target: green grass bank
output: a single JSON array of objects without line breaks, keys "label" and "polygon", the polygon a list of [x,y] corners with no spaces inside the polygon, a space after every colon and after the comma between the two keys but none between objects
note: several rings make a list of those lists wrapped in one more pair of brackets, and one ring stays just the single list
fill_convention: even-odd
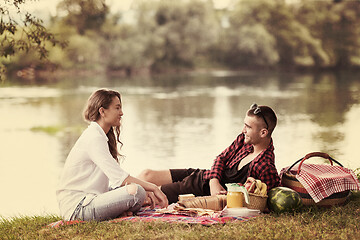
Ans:
[{"label": "green grass bank", "polygon": [[222,225],[205,226],[186,224],[172,224],[159,222],[145,223],[138,222],[134,223],[130,222],[113,223],[103,222],[90,222],[67,226],[63,226],[55,229],[46,227],[50,223],[61,219],[57,216],[30,216],[18,217],[10,219],[0,218],[0,239],[170,239],[174,240],[179,239],[359,239],[360,233],[360,191],[353,193],[349,201],[346,205],[329,208],[305,207],[299,212],[294,213],[278,214],[273,213],[244,222],[233,222]]}]

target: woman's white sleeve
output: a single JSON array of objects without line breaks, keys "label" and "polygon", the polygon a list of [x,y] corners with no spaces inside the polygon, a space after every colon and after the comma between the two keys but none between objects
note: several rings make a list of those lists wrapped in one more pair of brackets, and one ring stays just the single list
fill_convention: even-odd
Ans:
[{"label": "woman's white sleeve", "polygon": [[88,150],[89,156],[94,163],[100,168],[109,179],[113,186],[121,186],[124,181],[129,175],[126,171],[123,170],[110,153],[109,148],[107,142],[103,139],[99,137],[95,139],[89,143]]}]

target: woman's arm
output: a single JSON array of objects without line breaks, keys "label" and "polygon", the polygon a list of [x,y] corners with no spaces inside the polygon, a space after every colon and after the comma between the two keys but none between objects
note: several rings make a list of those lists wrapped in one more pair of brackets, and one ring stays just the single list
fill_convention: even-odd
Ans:
[{"label": "woman's arm", "polygon": [[100,168],[109,179],[111,183],[115,186],[125,185],[131,183],[135,183],[140,185],[149,193],[154,193],[152,194],[148,194],[152,201],[155,196],[156,202],[162,207],[168,207],[168,201],[166,196],[156,185],[139,179],[131,176],[122,169],[111,155],[108,149],[107,143],[104,139],[100,138],[96,138],[89,144],[88,151],[89,156],[94,163]]},{"label": "woman's arm", "polygon": [[[168,206],[168,200],[166,196],[156,185],[139,179],[131,176],[130,175],[124,180],[123,184],[125,185],[130,183],[134,183],[138,184],[143,187],[146,191],[151,192],[153,193],[158,201],[156,202],[163,208]],[[150,194],[149,198],[151,196]]]}]

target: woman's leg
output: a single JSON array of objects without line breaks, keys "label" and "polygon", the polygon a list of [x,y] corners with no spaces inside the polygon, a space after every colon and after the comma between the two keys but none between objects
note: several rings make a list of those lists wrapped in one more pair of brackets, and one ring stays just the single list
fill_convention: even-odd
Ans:
[{"label": "woman's leg", "polygon": [[100,221],[104,220],[113,219],[118,217],[125,212],[134,212],[138,211],[141,207],[146,197],[146,193],[144,189],[139,185],[135,184],[129,184],[129,185],[112,190],[103,194],[99,195],[92,200],[88,205],[82,207],[82,209],[79,214],[78,218],[85,221],[92,220],[96,220]]}]

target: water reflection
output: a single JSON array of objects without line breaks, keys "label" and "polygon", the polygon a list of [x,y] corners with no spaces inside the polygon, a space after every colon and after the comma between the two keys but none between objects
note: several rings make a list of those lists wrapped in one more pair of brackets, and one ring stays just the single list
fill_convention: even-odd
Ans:
[{"label": "water reflection", "polygon": [[[0,215],[58,213],[54,190],[67,154],[85,126],[81,114],[85,102],[91,92],[100,87],[115,88],[123,94],[124,113],[122,139],[124,145],[122,152],[127,156],[121,165],[132,174],[136,175],[145,168],[153,168],[157,169],[190,167],[209,168],[217,154],[229,145],[242,130],[244,114],[250,105],[255,102],[272,106],[278,114],[279,121],[274,136],[277,170],[289,165],[311,151],[323,151],[328,153],[347,167],[354,169],[360,167],[355,151],[357,147],[357,137],[360,132],[358,121],[360,117],[360,84],[357,79],[360,75],[330,74],[313,75],[307,74],[302,75],[278,73],[267,74],[215,72],[213,75],[208,73],[121,79],[101,77],[86,79],[68,79],[49,86],[4,87],[0,88],[0,113],[2,117],[0,128],[1,139],[0,164],[0,185],[4,192],[0,209]],[[60,131],[54,135],[29,130],[37,126],[56,126]]]}]

